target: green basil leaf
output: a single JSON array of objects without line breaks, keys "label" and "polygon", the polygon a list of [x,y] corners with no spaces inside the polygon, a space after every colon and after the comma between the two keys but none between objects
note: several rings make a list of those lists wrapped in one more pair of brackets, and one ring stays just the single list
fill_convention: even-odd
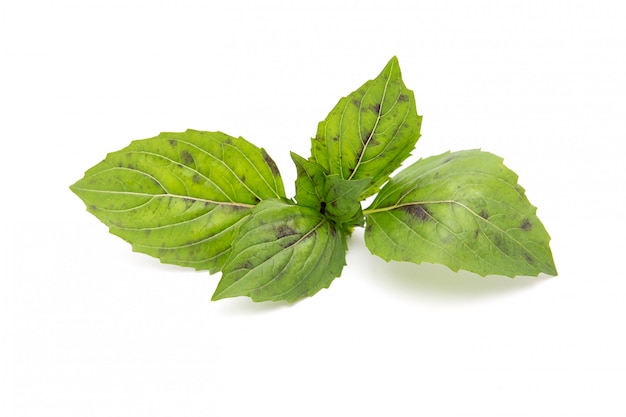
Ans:
[{"label": "green basil leaf", "polygon": [[295,187],[296,191],[295,198],[298,204],[312,208],[322,213],[322,202],[325,206],[325,195],[324,191],[326,180],[326,175],[323,167],[315,162],[307,160],[293,152],[290,153],[297,170],[297,178],[295,182]]},{"label": "green basil leaf", "polygon": [[240,229],[239,234],[233,243],[233,250],[222,271],[223,276],[217,287],[212,299],[216,300],[229,297],[248,296],[255,301],[275,301],[284,300],[291,302],[313,295],[323,288],[328,288],[331,282],[340,275],[344,265],[347,248],[345,235],[316,210],[275,200],[267,200],[258,204],[252,211],[252,215]]},{"label": "green basil leaf", "polygon": [[344,227],[345,231],[350,232],[354,226],[364,226],[364,219],[360,202],[360,196],[363,192],[372,182],[370,178],[364,178],[357,180],[348,180],[340,178],[338,175],[333,174],[328,176],[325,183],[324,192],[326,204],[325,205],[325,212],[326,216],[337,224]]},{"label": "green basil leaf", "polygon": [[364,222],[360,201],[360,196],[371,183],[371,179],[367,178],[356,180],[346,180],[335,174],[325,175],[323,167],[315,162],[307,160],[292,152],[292,158],[297,167],[296,194],[295,198],[298,204],[313,208],[341,227],[349,234],[354,226],[363,226]]},{"label": "green basil leaf", "polygon": [[324,121],[319,124],[316,136],[312,141],[312,160],[320,164],[328,174],[335,174],[344,179],[351,180],[355,179],[372,178],[372,183],[361,195],[362,200],[376,193],[379,188],[410,154],[419,138],[422,117],[417,114],[413,92],[404,86],[397,58],[393,57],[378,77],[365,83],[361,88],[340,100]]},{"label": "green basil leaf", "polygon": [[371,252],[387,260],[438,263],[443,264],[455,271],[463,269],[482,275],[495,274],[513,277],[517,275],[537,275],[542,272],[552,275],[557,274],[549,245],[550,236],[536,215],[536,209],[526,198],[524,189],[517,183],[518,176],[503,165],[501,157],[477,150],[469,150],[435,156],[421,160],[398,173],[380,192],[370,207],[365,211],[367,224],[365,234],[366,243]]},{"label": "green basil leaf", "polygon": [[157,257],[163,262],[216,272],[221,268],[231,249],[231,245],[238,229],[258,202],[270,198],[285,198],[285,193],[281,177],[274,162],[265,151],[240,138],[235,138],[219,132],[204,132],[189,130],[183,133],[163,133],[156,137],[132,142],[127,148],[108,154],[105,160],[88,170],[83,178],[69,188],[85,202],[88,210],[108,226],[111,232],[132,244],[133,250]]}]

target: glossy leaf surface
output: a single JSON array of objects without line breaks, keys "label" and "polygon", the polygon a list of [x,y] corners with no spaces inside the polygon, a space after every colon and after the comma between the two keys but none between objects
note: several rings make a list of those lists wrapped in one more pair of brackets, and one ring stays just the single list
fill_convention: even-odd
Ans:
[{"label": "glossy leaf surface", "polygon": [[372,180],[371,185],[361,194],[361,200],[373,195],[389,176],[410,154],[420,136],[421,117],[417,114],[413,92],[405,87],[401,75],[398,60],[394,57],[389,62],[378,77],[365,83],[362,87],[340,100],[324,121],[319,124],[316,136],[312,141],[312,160],[323,166],[327,174],[335,174],[344,179],[354,180],[368,178]]},{"label": "glossy leaf surface", "polygon": [[87,204],[87,209],[109,227],[111,232],[132,244],[133,250],[157,257],[163,262],[215,271],[219,270],[231,250],[232,241],[239,227],[259,201],[269,198],[285,198],[282,180],[275,164],[263,149],[258,148],[242,138],[235,138],[219,132],[204,132],[189,130],[183,133],[163,133],[156,137],[132,142],[127,148],[108,154],[106,159],[86,172],[83,178],[70,187]]},{"label": "glossy leaf surface", "polygon": [[213,300],[239,296],[248,296],[255,301],[277,301],[282,300],[293,302],[305,297],[311,296],[323,288],[328,288],[331,282],[340,275],[345,264],[346,246],[346,236],[321,214],[313,209],[274,200],[266,200],[257,205],[248,221],[242,226],[233,244],[233,251],[222,271],[223,276],[213,296]]},{"label": "glossy leaf surface", "polygon": [[557,275],[549,246],[550,237],[536,214],[536,209],[526,198],[524,189],[517,183],[517,175],[503,165],[501,158],[486,152],[471,150],[444,154],[423,159],[403,170],[387,183],[367,210],[365,240],[370,251],[386,260],[441,263],[456,271],[462,269],[483,275],[494,274],[509,276],[546,274]]}]

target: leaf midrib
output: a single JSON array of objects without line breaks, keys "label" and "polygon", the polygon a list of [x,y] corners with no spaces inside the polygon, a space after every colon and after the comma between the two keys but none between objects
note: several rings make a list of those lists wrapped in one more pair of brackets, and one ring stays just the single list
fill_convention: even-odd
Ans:
[{"label": "leaf midrib", "polygon": [[181,195],[169,193],[156,194],[136,192],[126,191],[98,190],[79,187],[72,187],[72,190],[77,191],[117,195],[124,195],[146,197],[150,197],[151,199],[158,198],[175,198],[187,200],[192,200],[195,202],[200,202],[209,204],[245,208],[254,208],[253,204],[230,202],[217,201],[186,195]]},{"label": "leaf midrib", "polygon": [[[481,220],[505,235],[521,248],[529,253],[536,253],[529,249],[522,243],[517,240],[506,231],[487,219],[484,218],[466,205],[456,200],[433,200],[427,201],[405,203],[376,209],[367,209],[363,211],[364,217],[372,214],[381,213],[398,209],[409,206],[416,205],[450,204],[455,204],[465,209],[477,219]],[[503,252],[508,258],[510,256]],[[487,234],[483,231],[485,235]]]}]

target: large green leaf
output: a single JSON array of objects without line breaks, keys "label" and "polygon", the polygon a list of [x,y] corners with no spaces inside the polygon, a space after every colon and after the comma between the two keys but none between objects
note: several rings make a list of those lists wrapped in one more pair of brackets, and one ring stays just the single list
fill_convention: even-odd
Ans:
[{"label": "large green leaf", "polygon": [[420,136],[421,116],[417,114],[413,92],[404,86],[397,58],[393,57],[378,77],[365,83],[361,88],[340,100],[324,121],[319,124],[316,136],[312,141],[312,160],[322,165],[328,174],[336,174],[345,180],[371,178],[373,183],[361,194],[361,200],[373,195],[389,176],[410,154]]},{"label": "large green leaf", "polygon": [[386,260],[441,263],[455,270],[464,269],[483,275],[494,274],[510,276],[523,275],[536,275],[542,272],[552,275],[557,273],[549,246],[550,237],[536,215],[536,208],[530,204],[522,187],[517,184],[517,175],[503,165],[501,158],[486,152],[472,150],[444,154],[421,160],[400,172],[385,186],[367,210],[365,240],[370,251]]},{"label": "large green leaf", "polygon": [[346,247],[346,239],[344,234],[316,210],[275,200],[266,200],[256,206],[247,222],[242,226],[233,244],[233,251],[222,270],[223,276],[213,296],[213,300],[239,296],[249,296],[255,301],[275,301],[284,300],[291,302],[313,295],[323,288],[328,288],[333,279],[339,276],[345,263]]},{"label": "large green leaf", "polygon": [[231,250],[231,244],[239,226],[249,215],[252,208],[261,200],[285,197],[284,187],[276,165],[266,152],[241,138],[235,138],[219,132],[204,132],[189,130],[183,133],[163,133],[156,137],[132,142],[127,148],[108,154],[106,159],[86,172],[83,178],[70,187],[87,204],[87,209],[109,227],[111,232],[132,244],[133,250],[157,257],[163,262],[213,271],[219,270]]},{"label": "large green leaf", "polygon": [[296,200],[298,204],[313,208],[321,213],[348,232],[355,226],[362,226],[364,220],[361,209],[360,196],[371,183],[371,179],[367,178],[355,180],[346,180],[335,174],[326,175],[322,166],[313,161],[309,161],[292,152],[292,158],[297,168],[298,176],[296,180]]}]

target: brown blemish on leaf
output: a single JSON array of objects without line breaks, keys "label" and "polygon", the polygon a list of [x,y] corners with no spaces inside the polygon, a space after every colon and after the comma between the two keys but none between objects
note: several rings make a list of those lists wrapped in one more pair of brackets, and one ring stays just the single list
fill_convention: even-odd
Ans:
[{"label": "brown blemish on leaf", "polygon": [[261,149],[262,155],[264,160],[274,175],[279,175],[279,171],[277,166],[270,156],[267,153],[264,149]]},{"label": "brown blemish on leaf", "polygon": [[178,144],[177,140],[173,139],[169,139],[168,142],[169,143],[171,147],[176,147]]},{"label": "brown blemish on leaf", "polygon": [[375,103],[377,104],[371,105],[370,104],[369,109],[373,112],[379,114],[381,109],[381,104],[379,103]]},{"label": "brown blemish on leaf", "polygon": [[478,228],[474,230],[474,238],[477,239],[480,233],[480,228],[479,230]]},{"label": "brown blemish on leaf", "polygon": [[180,153],[181,162],[182,161],[185,165],[189,166],[194,164],[196,162],[195,161],[192,155],[188,151],[184,150]]},{"label": "brown blemish on leaf", "polygon": [[275,235],[277,239],[280,239],[284,237],[293,235],[298,233],[292,228],[286,224],[282,224],[275,228]]},{"label": "brown blemish on leaf", "polygon": [[361,101],[357,99],[352,99],[351,102],[354,106],[359,107],[361,106]]},{"label": "brown blemish on leaf", "polygon": [[534,258],[527,252],[524,252],[524,257],[527,262],[531,264],[535,263],[534,262]]},{"label": "brown blemish on leaf", "polygon": [[400,94],[398,97],[398,101],[401,102],[405,102],[409,101],[409,97],[405,94]]},{"label": "brown blemish on leaf", "polygon": [[489,218],[489,214],[483,209],[484,210],[481,210],[479,214],[480,216],[481,217],[486,220]]},{"label": "brown blemish on leaf", "polygon": [[367,142],[371,139],[373,134],[373,130],[370,130],[368,133],[362,136],[362,143],[366,144],[365,143]]},{"label": "brown blemish on leaf", "polygon": [[493,238],[493,241],[496,247],[506,255],[508,255],[509,251],[507,246],[503,238],[500,234],[496,234]]},{"label": "brown blemish on leaf", "polygon": [[402,207],[401,209],[416,219],[425,222],[431,219],[431,214],[429,210],[421,204],[413,204],[407,205]]},{"label": "brown blemish on leaf", "polygon": [[201,176],[197,174],[194,174],[192,178],[192,181],[197,184],[199,184],[202,180]]},{"label": "brown blemish on leaf", "polygon": [[225,207],[227,207],[232,211],[240,211],[249,210],[249,207],[238,205],[228,205]]},{"label": "brown blemish on leaf", "polygon": [[520,228],[525,231],[530,231],[532,228],[532,224],[529,219],[523,219],[525,220],[521,223]]}]

